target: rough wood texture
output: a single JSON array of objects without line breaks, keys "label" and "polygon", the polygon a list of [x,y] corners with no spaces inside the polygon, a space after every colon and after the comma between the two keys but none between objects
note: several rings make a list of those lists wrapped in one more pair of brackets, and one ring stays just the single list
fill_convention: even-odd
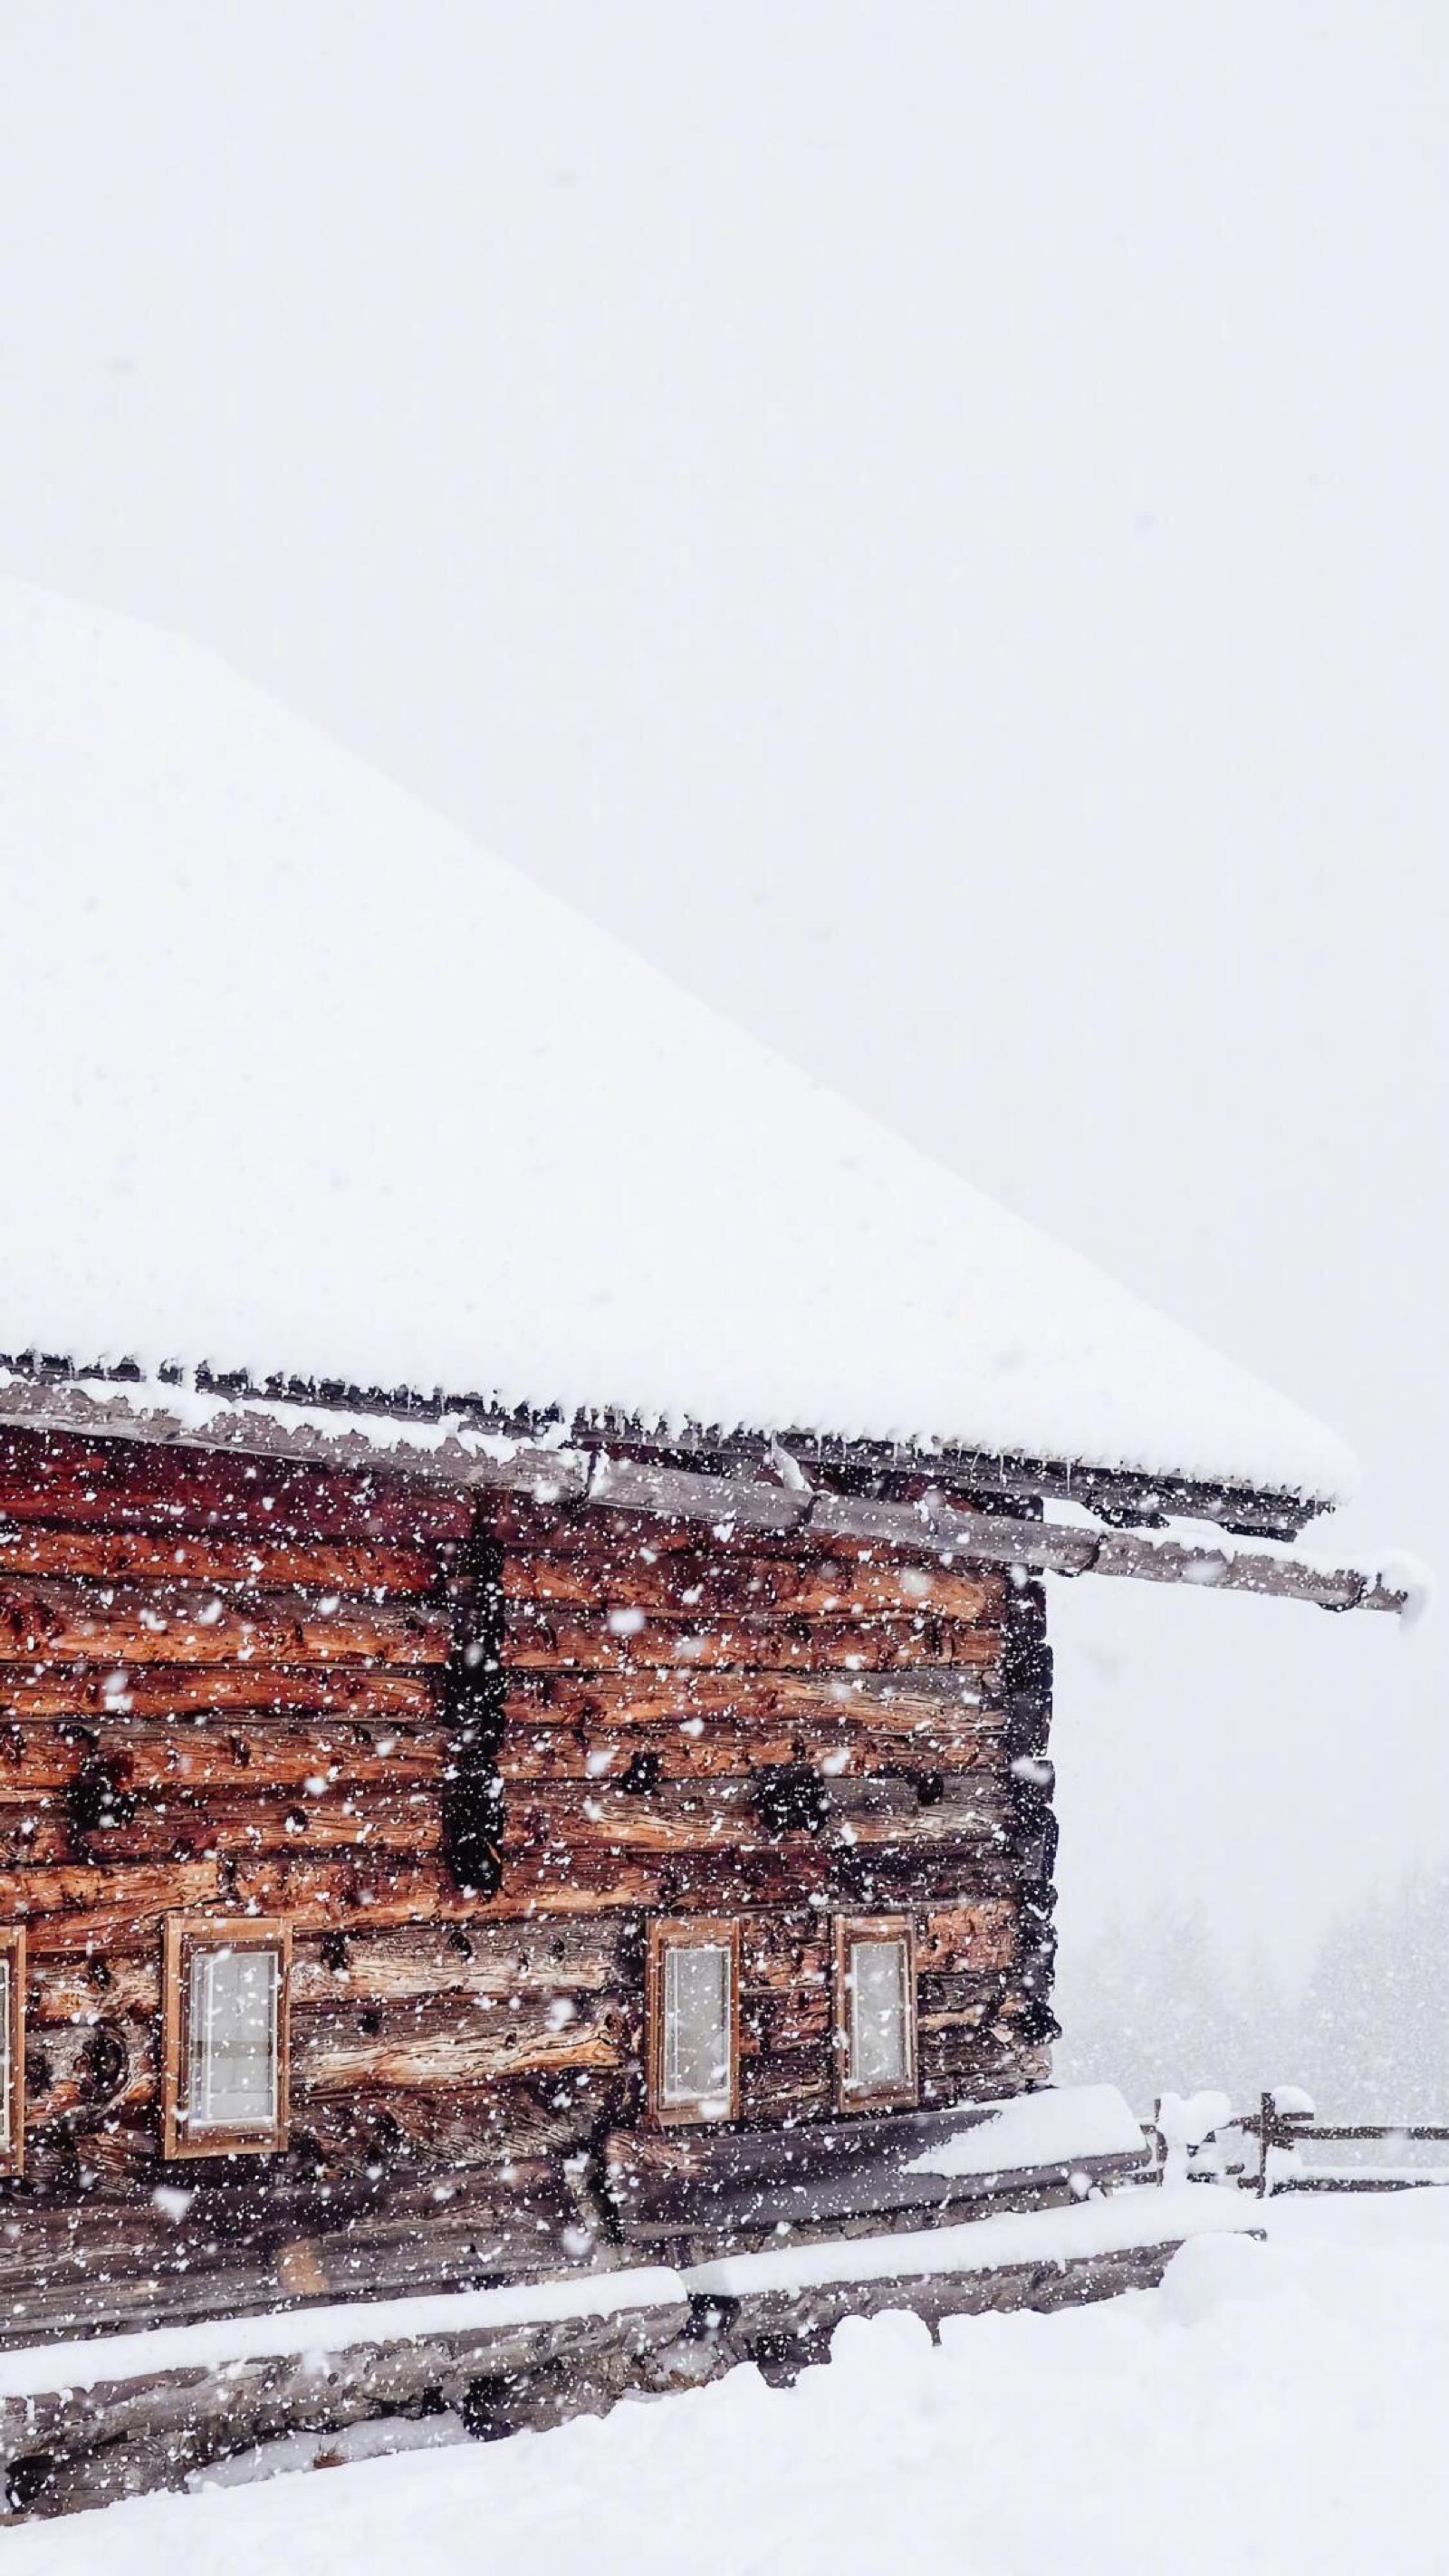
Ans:
[{"label": "rough wood texture", "polygon": [[[620,2216],[603,2192],[602,2137],[646,2139],[645,1960],[649,1919],[726,1917],[740,1925],[738,2134],[764,2140],[753,2211],[789,2182],[802,2139],[836,2123],[832,1916],[907,1913],[915,1936],[921,2105],[994,2097],[1046,2076],[1052,1836],[1044,1746],[1050,1679],[1038,1588],[940,1548],[918,1525],[905,1552],[868,1526],[875,1504],[837,1497],[831,1534],[800,1531],[798,1494],[736,1527],[572,1502],[556,1478],[545,1499],[282,1460],[0,1433],[0,1921],[26,1925],[29,1955],[27,2178],[0,2264],[12,2335],[266,2304],[290,2295],[462,2282],[589,2259]],[[166,1919],[188,1913],[283,1919],[293,1936],[290,2144],[238,2171],[216,2156],[170,2167],[160,2153],[159,1963]],[[152,2196],[179,2178],[195,2196],[176,2222]],[[723,2242],[745,2222],[718,2205]]]}]

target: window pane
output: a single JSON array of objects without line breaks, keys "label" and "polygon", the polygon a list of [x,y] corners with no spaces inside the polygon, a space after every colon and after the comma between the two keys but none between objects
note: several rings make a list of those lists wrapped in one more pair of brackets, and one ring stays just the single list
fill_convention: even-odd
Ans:
[{"label": "window pane", "polygon": [[727,2100],[730,2092],[731,1953],[724,1945],[669,1946],[664,1952],[664,2009],[663,2098],[667,2104]]},{"label": "window pane", "polygon": [[206,2128],[253,2129],[274,2125],[277,2115],[277,2010],[279,1959],[272,1949],[196,1949],[190,1963],[189,2002],[190,2053],[187,2125],[193,2132]]},{"label": "window pane", "polygon": [[907,1967],[907,1944],[898,1939],[853,1941],[850,1946],[850,2082],[863,2089],[883,2090],[901,2087],[909,2081]]},{"label": "window pane", "polygon": [[0,1954],[0,2151],[7,2149],[10,2143],[12,2110],[11,2025],[12,1963],[8,1954]]}]

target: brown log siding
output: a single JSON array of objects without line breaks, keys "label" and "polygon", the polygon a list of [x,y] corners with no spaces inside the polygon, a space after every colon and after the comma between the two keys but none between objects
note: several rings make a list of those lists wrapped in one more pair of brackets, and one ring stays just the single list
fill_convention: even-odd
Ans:
[{"label": "brown log siding", "polygon": [[[909,1562],[878,1549],[702,1535],[613,1513],[470,1499],[403,1479],[12,1431],[0,1439],[0,1919],[28,1933],[27,2170],[0,2246],[0,2293],[21,2332],[71,2322],[271,2303],[299,2282],[315,2296],[588,2261],[600,2214],[579,2173],[594,2140],[641,2117],[645,1926],[649,1914],[731,1916],[741,1922],[740,2115],[745,2124],[833,2117],[832,1913],[910,1912],[915,1931],[922,2105],[1010,2090],[1041,2075],[1049,1849],[1012,1772],[1045,1697],[1019,1633],[1040,1608],[999,1570]],[[159,1968],[168,1913],[281,1916],[293,1932],[290,2145],[242,2170],[203,2158],[178,2175],[192,2197],[171,2216],[159,2146]],[[492,1896],[465,1894],[444,1856],[443,1800],[458,1755],[446,1668],[475,1611],[479,1537],[501,1597],[503,1882]],[[799,1764],[824,1780],[819,1830],[769,1830],[754,1774]]]}]

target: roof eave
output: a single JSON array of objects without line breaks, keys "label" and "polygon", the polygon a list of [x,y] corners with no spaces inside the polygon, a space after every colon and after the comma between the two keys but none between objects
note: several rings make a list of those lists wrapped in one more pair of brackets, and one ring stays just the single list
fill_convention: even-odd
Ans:
[{"label": "roof eave", "polygon": [[0,1371],[0,1420],[68,1436],[111,1437],[301,1461],[354,1472],[384,1468],[457,1487],[516,1491],[548,1505],[575,1503],[729,1530],[818,1537],[827,1543],[872,1543],[1070,1577],[1090,1573],[1305,1600],[1332,1610],[1364,1608],[1411,1615],[1419,1603],[1415,1584],[1371,1567],[1321,1564],[1256,1548],[1120,1529],[1071,1527],[1043,1517],[1040,1497],[1031,1516],[951,1492],[945,1478],[914,1473],[917,1492],[901,1491],[899,1476],[876,1480],[898,1490],[852,1490],[849,1478],[815,1482],[796,1453],[776,1442],[771,1473],[733,1473],[725,1460],[708,1474],[665,1457],[622,1455],[602,1436],[576,1443],[557,1425],[545,1439],[481,1430],[462,1420],[347,1413],[340,1404],[299,1406],[280,1398],[226,1395],[156,1381]]}]

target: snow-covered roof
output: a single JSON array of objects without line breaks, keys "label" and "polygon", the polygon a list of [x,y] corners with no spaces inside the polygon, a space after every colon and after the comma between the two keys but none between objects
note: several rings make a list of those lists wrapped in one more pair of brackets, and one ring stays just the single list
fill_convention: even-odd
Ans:
[{"label": "snow-covered roof", "polygon": [[940,1445],[1340,1498],[1354,1473],[1341,1441],[1288,1402],[700,1002],[193,645],[21,585],[0,585],[0,1041],[9,1161],[0,1258],[0,1349],[192,1365],[393,1388],[477,1390],[510,1407],[613,1410],[644,1421]]}]

